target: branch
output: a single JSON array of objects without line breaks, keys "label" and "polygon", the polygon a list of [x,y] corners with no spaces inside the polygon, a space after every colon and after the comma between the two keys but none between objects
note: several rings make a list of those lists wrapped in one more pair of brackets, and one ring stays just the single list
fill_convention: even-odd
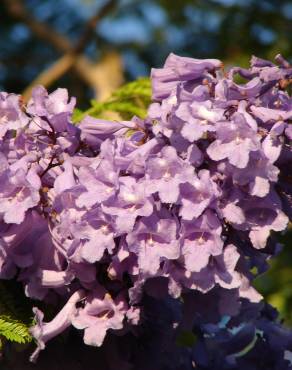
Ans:
[{"label": "branch", "polygon": [[96,26],[99,22],[99,21],[113,10],[117,4],[117,0],[110,0],[105,4],[104,4],[100,10],[91,18],[87,21],[85,29],[82,35],[77,43],[75,49],[74,47],[74,52],[78,54],[82,52],[86,46],[87,44],[94,35]]},{"label": "branch", "polygon": [[27,26],[37,37],[50,44],[58,50],[62,52],[67,52],[72,50],[72,46],[70,41],[68,38],[57,32],[48,25],[44,23],[40,22],[36,19],[32,17],[31,13],[28,12],[23,3],[22,0],[3,0],[5,4],[7,12],[14,18],[23,23],[27,25]]},{"label": "branch", "polygon": [[82,52],[90,40],[94,35],[96,24],[104,17],[115,8],[118,0],[110,0],[99,9],[97,13],[92,16],[87,22],[83,33],[75,47],[72,45],[70,40],[65,36],[57,32],[48,25],[35,19],[27,10],[24,5],[22,0],[3,0],[6,6],[6,10],[13,18],[17,19],[28,26],[37,37],[47,42],[61,52],[70,52],[78,54]]},{"label": "branch", "polygon": [[[88,43],[95,33],[96,24],[113,9],[117,3],[117,0],[110,0],[92,17],[87,21],[84,32],[74,47],[68,38],[56,32],[48,25],[37,20],[32,17],[23,4],[23,0],[4,0],[7,10],[10,15],[26,24],[37,37],[49,43],[58,50],[65,53],[61,58],[51,65],[48,69],[44,71],[27,87],[23,93],[23,97],[26,102],[30,98],[33,87],[40,84],[48,88],[51,85],[73,67],[80,77],[88,84],[93,87],[96,92],[102,90],[99,85],[104,85],[104,81],[99,84],[93,73],[98,68],[90,60],[81,54]],[[102,81],[105,76],[101,75]],[[101,95],[108,95],[107,93]]]},{"label": "branch", "polygon": [[58,79],[61,77],[71,68],[75,61],[75,55],[71,54],[66,54],[54,63],[46,70],[39,74],[23,92],[22,95],[24,102],[28,101],[31,95],[33,88],[37,85],[42,85],[48,87],[54,83]]},{"label": "branch", "polygon": [[107,52],[99,63],[95,64],[89,61],[83,56],[75,57],[75,55],[70,53],[66,54],[54,63],[46,70],[39,74],[23,92],[22,95],[24,101],[28,101],[31,96],[33,88],[37,85],[42,85],[48,88],[50,86],[61,77],[74,65],[75,69],[80,73],[82,73],[83,78],[87,83],[88,85],[92,87],[95,93],[95,96],[98,96],[99,100],[104,100],[108,98],[114,90],[122,84],[123,80],[123,67],[121,58],[119,54],[114,52]]}]

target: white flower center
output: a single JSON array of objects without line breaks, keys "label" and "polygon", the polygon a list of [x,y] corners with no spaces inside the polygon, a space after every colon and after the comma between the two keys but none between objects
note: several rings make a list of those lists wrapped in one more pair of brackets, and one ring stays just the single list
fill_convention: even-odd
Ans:
[{"label": "white flower center", "polygon": [[148,245],[153,246],[154,244],[153,238],[151,233],[147,241],[147,243]]},{"label": "white flower center", "polygon": [[201,184],[199,180],[195,180],[193,186],[194,184],[194,187],[198,189],[201,188]]},{"label": "white flower center", "polygon": [[208,121],[212,121],[214,120],[216,116],[215,112],[209,110],[204,106],[200,106],[198,109],[198,115],[202,118]]},{"label": "white flower center", "polygon": [[112,171],[108,174],[108,178],[111,180],[114,180],[116,176],[116,173]]},{"label": "white flower center", "polygon": [[130,212],[134,212],[137,208],[136,209],[136,205],[134,205],[130,208],[129,209]]},{"label": "white flower center", "polygon": [[162,158],[163,159],[159,159],[158,162],[158,163],[160,166],[164,166],[168,163],[167,162],[166,160]]},{"label": "white flower center", "polygon": [[137,197],[136,195],[132,193],[127,192],[123,194],[123,198],[124,200],[129,202],[133,202],[137,201]]},{"label": "white flower center", "polygon": [[242,139],[238,136],[236,136],[235,141],[236,144],[240,144],[242,141]]},{"label": "white flower center", "polygon": [[201,245],[205,243],[206,241],[204,237],[204,232],[203,232],[197,241],[198,244]]},{"label": "white flower center", "polygon": [[110,194],[113,190],[115,188],[111,187],[107,187],[106,192],[108,194]]},{"label": "white flower center", "polygon": [[166,171],[163,176],[164,179],[169,179],[171,176],[170,172],[168,171]]},{"label": "white flower center", "polygon": [[107,234],[109,230],[108,226],[106,225],[104,225],[100,227],[100,231],[101,230],[103,234]]},{"label": "white flower center", "polygon": [[174,95],[169,98],[168,99],[168,103],[172,105],[175,105],[177,102],[177,97]]}]

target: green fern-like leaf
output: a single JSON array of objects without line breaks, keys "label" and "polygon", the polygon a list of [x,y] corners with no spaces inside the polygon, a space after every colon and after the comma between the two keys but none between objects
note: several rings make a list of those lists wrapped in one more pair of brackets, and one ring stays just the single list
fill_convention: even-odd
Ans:
[{"label": "green fern-like leaf", "polygon": [[142,99],[144,104],[146,104],[150,101],[151,97],[151,83],[149,78],[140,78],[135,81],[126,84],[117,90],[113,93],[113,96],[117,98],[129,99],[133,99],[138,98]]},{"label": "green fern-like leaf", "polygon": [[147,113],[147,109],[151,101],[151,84],[149,78],[141,78],[137,80],[126,84],[114,92],[110,98],[103,102],[91,101],[92,107],[83,112],[77,109],[74,111],[73,118],[73,122],[77,123],[81,121],[85,116],[89,115],[98,118],[107,118],[106,112],[117,112],[122,119],[131,119],[134,115],[144,119]]},{"label": "green fern-like leaf", "polygon": [[84,112],[81,110],[77,108],[75,108],[73,112],[72,120],[74,123],[78,122],[83,118]]},{"label": "green fern-like leaf", "polygon": [[145,116],[146,110],[129,101],[112,101],[102,104],[93,102],[93,116],[98,116],[102,115],[103,112],[108,111],[120,113],[123,118],[125,119],[129,119],[133,116],[135,115],[142,118]]},{"label": "green fern-like leaf", "polygon": [[27,299],[24,295],[22,286],[14,281],[0,281],[0,337],[4,338],[9,341],[20,343],[25,343],[30,342],[32,338],[29,332],[29,327],[32,321],[32,313],[31,306]]},{"label": "green fern-like leaf", "polygon": [[22,343],[27,343],[31,341],[32,339],[31,335],[30,335],[28,326],[21,322],[15,320],[8,316],[0,316],[0,336],[4,337],[8,340],[13,342]]}]

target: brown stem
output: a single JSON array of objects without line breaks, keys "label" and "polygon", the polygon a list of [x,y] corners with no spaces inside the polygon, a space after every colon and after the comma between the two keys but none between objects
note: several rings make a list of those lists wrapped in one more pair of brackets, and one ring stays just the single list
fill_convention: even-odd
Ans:
[{"label": "brown stem", "polygon": [[92,78],[93,73],[90,72],[96,70],[91,62],[82,53],[90,40],[94,36],[96,24],[111,11],[115,8],[118,0],[110,0],[94,15],[87,22],[83,33],[74,47],[71,42],[67,37],[57,32],[48,25],[35,19],[27,10],[22,0],[3,0],[6,6],[7,12],[13,17],[26,24],[37,37],[47,42],[59,51],[65,53],[62,57],[46,70],[40,73],[34,81],[24,90],[23,95],[24,101],[27,101],[31,95],[32,88],[39,84],[48,87],[72,68],[73,68],[82,79],[96,90],[97,85],[97,81]]}]

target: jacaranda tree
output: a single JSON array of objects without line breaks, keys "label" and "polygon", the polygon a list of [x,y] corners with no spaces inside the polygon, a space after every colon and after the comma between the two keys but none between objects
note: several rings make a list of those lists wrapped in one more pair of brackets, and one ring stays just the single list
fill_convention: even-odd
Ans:
[{"label": "jacaranda tree", "polygon": [[[291,217],[292,195],[291,171],[292,167],[292,100],[289,89],[292,81],[292,67],[280,54],[275,57],[276,64],[253,56],[248,70],[236,66],[225,72],[222,61],[214,59],[199,60],[170,54],[162,69],[153,69],[151,74],[152,98],[148,79],[144,79],[128,84],[103,103],[95,103],[86,111],[74,110],[75,102],[64,88],[50,94],[41,86],[35,88],[29,103],[25,104],[17,94],[0,93],[0,269],[1,285],[0,308],[5,307],[0,318],[0,337],[19,342],[34,340],[37,346],[30,359],[35,361],[48,342],[72,326],[80,331],[86,345],[101,347],[111,354],[104,363],[99,363],[97,369],[178,370],[194,369],[283,370],[291,368],[292,332],[280,325],[276,311],[264,301],[252,284],[254,278],[266,271],[269,266],[267,261],[280,250],[277,233],[286,232]],[[17,281],[21,283],[26,299],[12,294],[9,287]],[[120,118],[109,121],[101,118],[105,111],[117,112]],[[53,310],[53,320],[46,319],[46,306]],[[34,319],[30,322],[30,314],[23,314],[33,305]]]}]

